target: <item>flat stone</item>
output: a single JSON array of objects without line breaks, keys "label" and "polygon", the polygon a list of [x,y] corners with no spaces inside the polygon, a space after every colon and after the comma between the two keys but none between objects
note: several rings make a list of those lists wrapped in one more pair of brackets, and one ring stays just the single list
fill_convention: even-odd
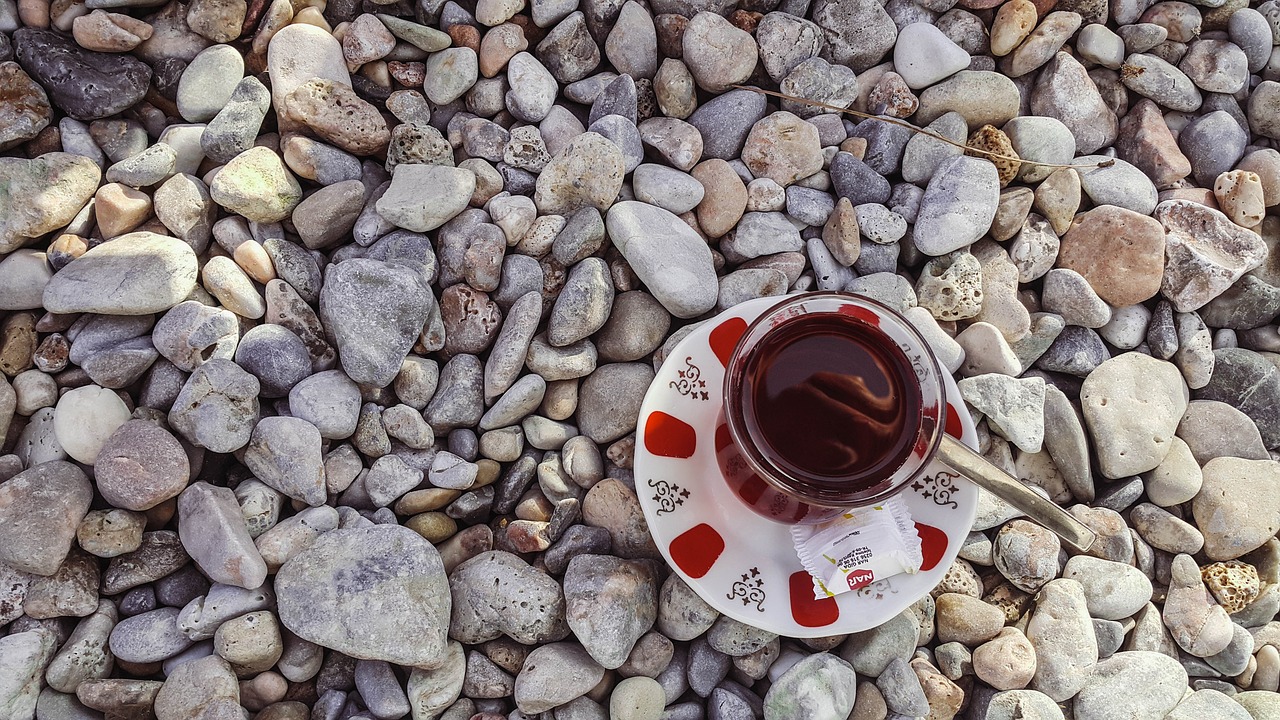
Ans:
[{"label": "flat stone", "polygon": [[357,383],[385,387],[394,380],[408,352],[427,321],[432,302],[430,295],[416,272],[402,265],[367,259],[351,259],[337,264],[329,270],[320,298],[320,315],[335,340],[343,370]]},{"label": "flat stone", "polygon": [[[426,669],[439,668],[445,661],[450,602],[443,562],[434,547],[415,532],[393,525],[331,530],[285,563],[276,575],[275,584],[281,623],[299,637],[358,659],[379,660]],[[416,627],[412,637],[403,636],[404,627]]]},{"label": "flat stone", "polygon": [[668,211],[635,201],[623,201],[611,207],[605,219],[610,238],[654,296],[675,316],[685,318],[699,315],[714,306],[718,292],[718,286],[707,245],[689,226]]},{"label": "flat stone", "polygon": [[195,287],[197,267],[195,255],[190,246],[177,239],[148,232],[137,232],[123,235],[90,250],[57,273],[44,288],[43,306],[54,313],[90,312],[119,315],[141,315],[167,310],[185,299]]},{"label": "flat stone", "polygon": [[83,472],[69,462],[56,461],[33,466],[0,485],[0,526],[4,528],[4,542],[0,544],[0,560],[13,569],[42,576],[54,575],[64,561],[74,541],[77,527],[88,511],[93,489]]},{"label": "flat stone", "polygon": [[1159,465],[1169,451],[1178,420],[1186,410],[1189,394],[1181,374],[1174,365],[1132,351],[1108,360],[1086,378],[1081,390],[1081,402],[1086,425],[1093,439],[1103,475],[1115,479],[1148,471]]},{"label": "flat stone", "polygon": [[24,27],[12,37],[18,61],[28,73],[48,91],[54,103],[77,120],[90,121],[111,116],[130,108],[142,99],[150,84],[152,72],[146,64],[128,55],[93,52],[82,48],[65,36],[46,29]]}]

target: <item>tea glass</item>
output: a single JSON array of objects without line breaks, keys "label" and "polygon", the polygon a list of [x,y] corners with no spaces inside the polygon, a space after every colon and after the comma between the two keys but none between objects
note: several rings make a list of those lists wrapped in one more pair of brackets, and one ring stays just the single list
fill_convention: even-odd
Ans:
[{"label": "tea glass", "polygon": [[[717,458],[726,481],[748,508],[770,520],[790,524],[814,524],[833,519],[849,508],[878,504],[899,493],[923,476],[934,461],[941,462],[963,477],[998,496],[1052,531],[1078,550],[1086,550],[1095,538],[1092,531],[1051,501],[1039,495],[947,433],[949,405],[947,391],[937,359],[919,331],[902,315],[872,298],[830,291],[791,295],[764,313],[748,327],[730,356],[725,376],[723,420],[716,438]],[[913,434],[912,450],[897,469],[858,487],[840,487],[802,476],[793,468],[785,468],[760,449],[767,442],[747,420],[744,405],[746,368],[763,341],[785,324],[817,317],[824,313],[837,313],[861,325],[871,336],[902,349],[915,375],[900,380],[915,384],[920,398],[918,413],[904,424],[904,431]],[[951,400],[963,407],[958,397]]]}]

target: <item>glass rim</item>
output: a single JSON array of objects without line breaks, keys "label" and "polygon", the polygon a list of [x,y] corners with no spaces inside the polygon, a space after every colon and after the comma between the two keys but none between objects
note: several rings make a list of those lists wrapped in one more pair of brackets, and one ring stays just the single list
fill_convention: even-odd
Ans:
[{"label": "glass rim", "polygon": [[[749,324],[736,344],[727,363],[723,386],[725,400],[724,417],[732,440],[753,472],[775,490],[807,504],[830,508],[846,508],[870,505],[891,497],[928,465],[938,451],[945,428],[946,391],[936,357],[922,335],[902,314],[876,299],[840,291],[817,291],[790,295],[766,310]],[[742,406],[742,382],[744,366],[751,352],[766,334],[787,320],[786,315],[798,306],[815,302],[832,302],[863,307],[892,322],[907,338],[912,348],[906,348],[890,335],[890,340],[900,347],[917,370],[917,381],[921,385],[922,399],[916,434],[927,437],[925,451],[918,460],[912,452],[901,466],[872,488],[853,492],[823,489],[792,476],[761,453],[746,424]],[[935,421],[930,429],[927,422],[931,407]],[[931,390],[937,401],[930,403],[925,390]],[[878,332],[888,335],[882,327],[872,326]]]}]

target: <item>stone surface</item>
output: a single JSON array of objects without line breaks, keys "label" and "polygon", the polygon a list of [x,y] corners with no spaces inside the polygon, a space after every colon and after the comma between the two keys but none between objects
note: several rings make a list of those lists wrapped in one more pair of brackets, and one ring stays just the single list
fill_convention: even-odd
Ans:
[{"label": "stone surface", "polygon": [[705,243],[681,220],[667,211],[635,201],[624,201],[611,207],[605,219],[610,238],[654,296],[676,317],[686,318],[698,315],[714,306],[718,290],[709,252]]},{"label": "stone surface", "polygon": [[[1150,470],[1158,466],[1168,453],[1177,422],[1186,408],[1189,395],[1183,378],[1174,366],[1138,353],[1127,353],[1105,362],[1087,378],[1081,390],[1082,409],[1086,423],[1098,451],[1102,472],[1107,477],[1118,478]],[[1142,392],[1135,390],[1140,384]]]},{"label": "stone surface", "polygon": [[92,487],[81,470],[69,462],[55,461],[35,466],[15,476],[0,486],[0,516],[3,520],[5,542],[0,553],[0,560],[13,569],[42,576],[55,574],[74,542],[77,527],[87,512],[92,495]]},{"label": "stone surface", "polygon": [[45,307],[56,312],[89,312],[120,315],[141,315],[167,310],[185,299],[195,287],[197,266],[195,255],[188,245],[174,238],[147,232],[137,232],[120,236],[89,251],[54,275],[44,289],[43,302]]},{"label": "stone surface", "polygon": [[340,361],[346,373],[356,382],[382,387],[391,383],[426,321],[431,307],[431,298],[415,273],[401,265],[366,259],[352,259],[339,264],[330,271],[320,298],[320,316],[332,330]]},{"label": "stone surface", "polygon": [[[415,533],[395,526],[331,530],[280,567],[275,583],[281,623],[298,636],[353,657],[433,669],[445,663],[450,602],[443,564],[437,550]],[[418,629],[410,639],[401,630],[409,624]]]}]

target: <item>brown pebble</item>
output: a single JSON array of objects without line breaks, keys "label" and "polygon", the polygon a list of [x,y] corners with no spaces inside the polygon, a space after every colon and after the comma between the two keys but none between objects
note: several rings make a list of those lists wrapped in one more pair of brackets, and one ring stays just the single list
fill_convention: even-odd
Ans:
[{"label": "brown pebble", "polygon": [[521,26],[511,23],[507,23],[491,29],[486,33],[480,44],[479,55],[479,68],[482,75],[487,78],[492,78],[498,75],[514,55],[528,49],[529,45]]},{"label": "brown pebble", "polygon": [[1163,276],[1165,257],[1165,232],[1159,222],[1147,216],[1117,206],[1103,205],[1078,216],[1068,232],[1062,238],[1057,263],[1059,267],[1074,270],[1085,278],[1103,300],[1117,307],[1135,304],[1151,298],[1159,292]]},{"label": "brown pebble", "polygon": [[58,126],[54,124],[46,127],[34,138],[27,143],[25,147],[29,158],[35,158],[50,152],[57,152],[62,150],[61,138]]},{"label": "brown pebble", "polygon": [[37,348],[33,356],[33,361],[36,367],[45,373],[56,373],[62,371],[67,365],[69,353],[69,343],[61,333],[55,333],[46,337]]},{"label": "brown pebble", "polygon": [[387,66],[392,78],[405,87],[414,88],[421,87],[425,77],[425,64],[420,62],[410,62],[388,61]]},{"label": "brown pebble", "polygon": [[480,44],[481,38],[479,30],[472,25],[452,25],[447,31],[452,40],[454,46],[470,48],[478,54],[480,49]]},{"label": "brown pebble", "polygon": [[33,357],[36,349],[38,337],[35,328],[36,317],[33,313],[21,312],[12,315],[6,320],[0,332],[0,371],[11,378],[33,366]]},{"label": "brown pebble", "polygon": [[729,20],[732,25],[748,33],[754,34],[755,30],[763,16],[762,13],[738,9],[730,15]]},{"label": "brown pebble", "polygon": [[[984,125],[972,134],[967,143],[966,155],[990,160],[996,167],[1001,188],[1007,186],[1016,176],[1022,164],[1008,136],[1002,131],[991,125]],[[992,157],[986,153],[991,153],[1004,157]]]},{"label": "brown pebble", "polygon": [[153,35],[153,27],[147,23],[127,15],[96,9],[87,15],[83,15],[75,18],[72,25],[72,33],[77,44],[86,49],[103,52],[126,52],[133,49]]},{"label": "brown pebble", "polygon": [[657,36],[659,56],[677,59],[683,59],[683,37],[690,20],[682,15],[672,14],[663,14],[655,16],[654,20]]}]

